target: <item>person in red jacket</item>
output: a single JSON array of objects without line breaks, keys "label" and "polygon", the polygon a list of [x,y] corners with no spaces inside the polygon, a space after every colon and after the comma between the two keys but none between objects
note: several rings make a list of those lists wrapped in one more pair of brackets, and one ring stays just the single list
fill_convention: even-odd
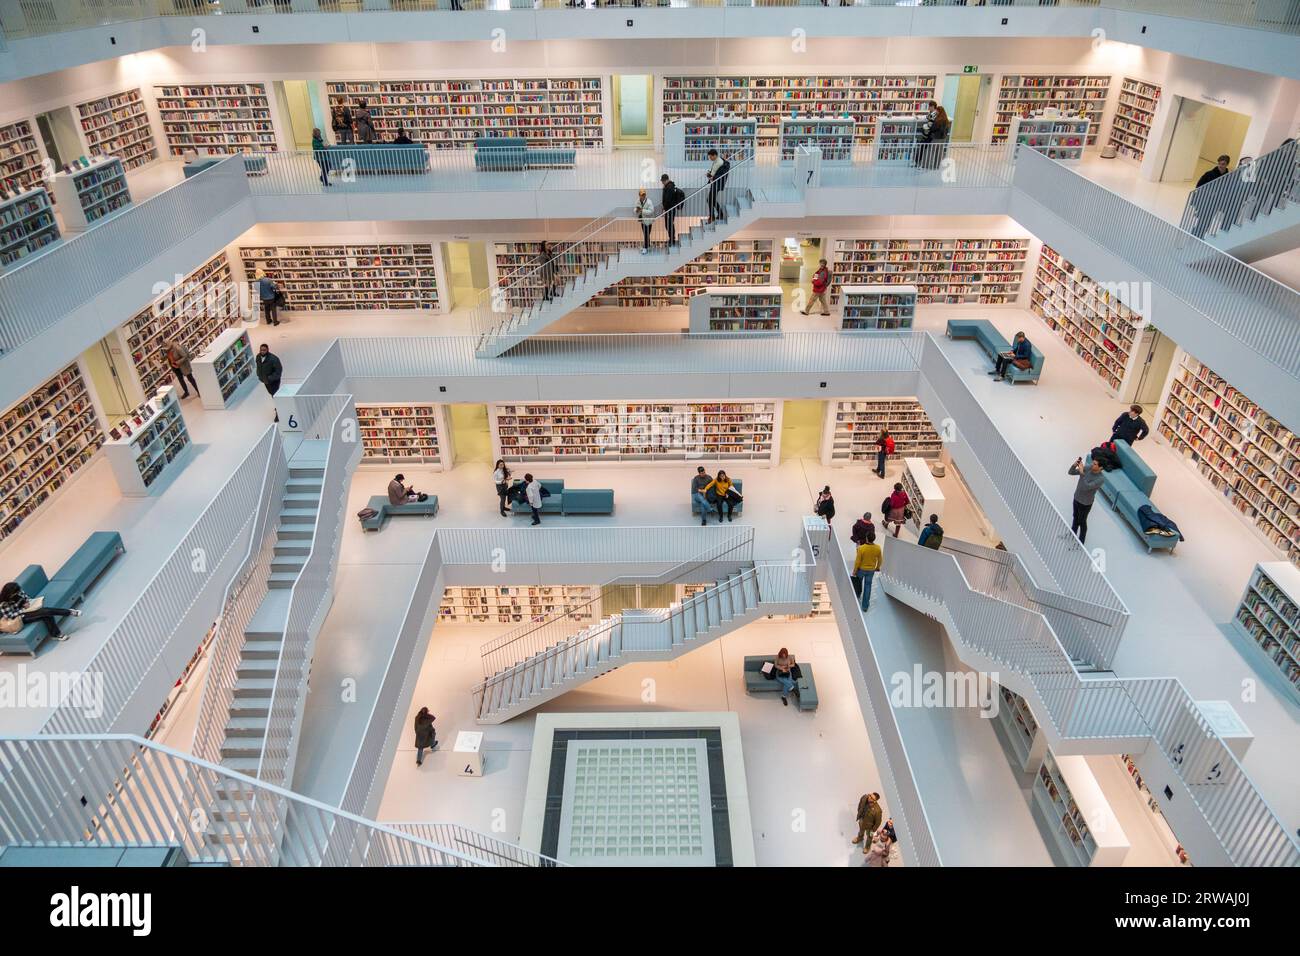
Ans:
[{"label": "person in red jacket", "polygon": [[897,538],[906,516],[906,510],[911,501],[901,483],[895,483],[893,491],[889,498],[889,508],[887,514],[887,524],[894,524],[893,536]]},{"label": "person in red jacket", "polygon": [[808,315],[813,305],[820,301],[823,309],[822,315],[830,315],[826,297],[826,292],[831,282],[831,273],[826,259],[820,259],[818,269],[814,272],[811,285],[812,295],[808,303],[808,308],[801,310],[801,314]]}]

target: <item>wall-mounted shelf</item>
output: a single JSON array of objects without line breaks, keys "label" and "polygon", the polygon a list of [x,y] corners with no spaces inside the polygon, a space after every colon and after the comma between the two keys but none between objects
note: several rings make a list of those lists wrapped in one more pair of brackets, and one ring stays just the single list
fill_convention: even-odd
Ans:
[{"label": "wall-mounted shelf", "polygon": [[557,614],[568,612],[568,621],[580,625],[597,622],[601,616],[601,590],[599,586],[525,586],[517,587],[495,586],[476,587],[454,586],[445,588],[439,610],[439,622],[455,624],[517,624],[542,622]]},{"label": "wall-mounted shelf", "polygon": [[44,188],[39,187],[22,193],[0,203],[0,266],[6,266],[20,261],[59,240],[60,232],[53,213],[53,207],[50,196]]},{"label": "wall-mounted shelf", "polygon": [[275,281],[285,295],[284,312],[321,311],[442,310],[437,283],[435,259],[437,251],[436,243],[379,243],[362,245],[301,245],[240,247],[239,252],[246,277],[251,281],[261,269]]},{"label": "wall-mounted shelf", "polygon": [[44,186],[46,168],[31,121],[22,120],[0,126],[0,180],[13,180],[23,189],[36,189]]},{"label": "wall-mounted shelf", "polygon": [[192,362],[192,370],[199,388],[203,407],[211,409],[227,408],[244,385],[253,381],[255,377],[255,355],[250,342],[247,330],[242,328],[231,328],[219,334],[206,351]]},{"label": "wall-mounted shelf", "polygon": [[693,333],[708,332],[768,333],[781,331],[782,289],[778,286],[763,286],[739,288],[723,286],[707,288],[690,298],[689,330]]},{"label": "wall-mounted shelf", "polygon": [[843,399],[827,403],[827,413],[823,430],[821,461],[826,466],[865,462],[875,467],[878,449],[875,443],[882,428],[888,428],[895,441],[895,451],[889,460],[894,461],[907,457],[938,458],[942,452],[942,440],[919,402],[913,398],[874,398],[870,399]]},{"label": "wall-mounted shelf", "polygon": [[400,463],[416,463],[434,466],[436,471],[444,468],[443,453],[438,440],[447,429],[443,405],[423,403],[403,403],[399,404],[357,404],[357,419],[363,445],[363,464]]},{"label": "wall-mounted shelf", "polygon": [[1255,565],[1234,619],[1238,629],[1283,676],[1293,695],[1300,699],[1300,569],[1288,562],[1268,562]]},{"label": "wall-mounted shelf", "polygon": [[840,330],[888,329],[912,329],[918,295],[917,287],[909,285],[848,285],[841,288],[837,304],[841,317]]},{"label": "wall-mounted shelf", "polygon": [[131,89],[120,93],[77,104],[76,108],[90,155],[106,155],[118,157],[128,171],[157,159],[158,152],[146,108],[139,89]]},{"label": "wall-mounted shelf", "polygon": [[830,291],[832,304],[838,303],[841,287],[848,285],[900,284],[916,287],[918,304],[1014,304],[1019,297],[1030,241],[1026,238],[949,238],[915,239],[893,238],[840,238],[835,241],[832,266],[834,277]]},{"label": "wall-mounted shelf", "polygon": [[105,442],[104,449],[122,494],[126,496],[146,496],[154,493],[163,475],[182,466],[187,451],[193,447],[173,385],[161,389],[140,408],[114,426],[118,436]]},{"label": "wall-mounted shelf", "polygon": [[217,153],[253,152],[273,152],[278,148],[265,86],[260,83],[219,83],[221,84],[161,85],[155,87],[155,99],[170,155],[177,156],[193,151]]},{"label": "wall-mounted shelf", "polygon": [[99,156],[89,160],[89,166],[56,173],[53,178],[53,188],[67,233],[75,233],[85,231],[132,202],[123,162],[117,157]]},{"label": "wall-mounted shelf", "polygon": [[1086,145],[1094,145],[1109,91],[1111,77],[1107,75],[1007,74],[1002,77],[992,131],[992,143],[1006,142],[1011,137],[1013,121],[1016,117],[1028,116],[1034,111],[1052,107],[1064,113],[1085,116],[1092,121],[1086,140]]},{"label": "wall-mounted shelf", "polygon": [[718,149],[720,153],[732,160],[754,155],[757,142],[757,121],[730,117],[709,117],[677,120],[666,125],[664,129],[664,147],[667,166],[706,166],[710,163],[707,154],[709,149]]},{"label": "wall-mounted shelf", "polygon": [[1109,143],[1121,155],[1140,162],[1144,157],[1150,131],[1153,124],[1161,93],[1160,86],[1125,76],[1122,82],[1118,101],[1109,136]]}]

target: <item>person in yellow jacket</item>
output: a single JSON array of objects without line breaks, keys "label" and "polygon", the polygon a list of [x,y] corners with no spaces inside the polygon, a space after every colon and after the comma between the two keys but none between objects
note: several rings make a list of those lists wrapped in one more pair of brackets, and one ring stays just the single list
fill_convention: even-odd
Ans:
[{"label": "person in yellow jacket", "polygon": [[727,506],[726,521],[732,521],[734,508],[736,502],[743,500],[742,496],[734,490],[732,481],[725,471],[720,470],[712,482],[705,487],[704,492],[707,500],[711,493],[716,501],[719,522],[723,521],[723,504]]},{"label": "person in yellow jacket", "polygon": [[874,575],[882,566],[883,553],[880,545],[876,544],[874,534],[869,534],[866,541],[857,547],[853,571],[853,580],[855,591],[860,595],[860,607],[865,613],[869,607],[873,579]]}]

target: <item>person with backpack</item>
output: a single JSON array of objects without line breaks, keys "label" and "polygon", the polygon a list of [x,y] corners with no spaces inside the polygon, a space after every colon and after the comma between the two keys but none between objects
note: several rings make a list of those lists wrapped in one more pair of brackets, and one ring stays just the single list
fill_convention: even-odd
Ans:
[{"label": "person with backpack", "polygon": [[548,240],[542,240],[539,245],[539,250],[535,260],[536,271],[542,290],[543,301],[550,301],[555,297],[557,268],[556,255]]},{"label": "person with backpack", "polygon": [[649,199],[646,189],[642,187],[638,193],[638,197],[635,209],[637,219],[642,229],[643,243],[641,254],[645,255],[649,253],[651,246],[651,234],[655,218],[655,213],[653,201]]},{"label": "person with backpack", "polygon": [[336,144],[350,144],[354,142],[352,110],[348,105],[334,107],[331,114],[331,125],[335,135]]},{"label": "person with backpack", "polygon": [[887,428],[882,428],[881,432],[875,443],[878,449],[877,454],[877,463],[875,472],[881,479],[885,478],[886,461],[889,456],[894,454],[895,448],[895,442]]},{"label": "person with backpack", "polygon": [[706,153],[710,164],[706,177],[709,184],[708,195],[708,223],[712,223],[717,220],[726,221],[725,211],[720,204],[725,198],[724,190],[727,178],[731,168],[729,161],[721,157],[716,149],[711,149]]},{"label": "person with backpack", "polygon": [[941,548],[945,530],[938,524],[938,514],[930,514],[929,522],[922,530],[918,538],[918,545],[936,550]]},{"label": "person with backpack", "polygon": [[1112,429],[1111,441],[1124,440],[1131,446],[1146,437],[1149,433],[1148,425],[1142,417],[1143,409],[1141,405],[1135,404],[1117,418],[1113,424]]},{"label": "person with backpack", "polygon": [[1068,475],[1079,476],[1073,496],[1073,513],[1071,531],[1076,534],[1082,545],[1086,540],[1088,516],[1095,500],[1096,493],[1104,485],[1104,471],[1100,460],[1096,456],[1085,470],[1082,458],[1077,458],[1068,470]]},{"label": "person with backpack", "polygon": [[806,308],[800,311],[802,315],[809,315],[814,304],[820,302],[823,309],[822,315],[830,315],[826,297],[826,292],[832,280],[832,276],[828,266],[827,259],[819,259],[819,266],[812,276],[811,285],[812,294]]},{"label": "person with backpack", "polygon": [[814,508],[815,514],[825,519],[829,526],[835,514],[835,505],[833,496],[828,484],[819,494],[816,500]]},{"label": "person with backpack", "polygon": [[678,209],[685,201],[686,197],[684,193],[671,179],[668,174],[661,175],[662,193],[661,201],[667,237],[667,245],[671,247],[678,244],[675,229],[675,219]]},{"label": "person with backpack", "polygon": [[886,524],[894,524],[893,536],[898,537],[901,527],[907,516],[907,510],[910,500],[901,483],[894,483],[894,489],[889,498],[885,499],[882,508],[886,513],[887,517]]},{"label": "person with backpack", "polygon": [[856,545],[859,545],[865,542],[869,536],[875,537],[875,527],[872,521],[872,513],[866,511],[862,517],[853,524],[850,535],[850,541]]}]

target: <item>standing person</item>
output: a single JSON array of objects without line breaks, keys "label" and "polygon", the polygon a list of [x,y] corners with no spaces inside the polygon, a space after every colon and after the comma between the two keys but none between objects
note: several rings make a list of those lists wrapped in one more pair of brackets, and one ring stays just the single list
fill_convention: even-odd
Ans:
[{"label": "standing person", "polygon": [[0,591],[0,623],[0,633],[17,633],[29,624],[39,620],[44,626],[48,636],[60,641],[66,641],[67,637],[60,629],[57,619],[70,616],[79,617],[82,612],[76,609],[37,605],[33,608],[33,602],[17,582],[7,582]]},{"label": "standing person", "polygon": [[913,165],[927,169],[935,169],[939,167],[944,150],[943,145],[947,138],[951,124],[943,106],[931,99],[928,104],[926,117],[919,128],[920,138],[914,149]]},{"label": "standing person", "polygon": [[921,546],[937,550],[941,547],[944,535],[944,531],[938,520],[938,514],[930,514],[928,523],[921,531],[917,543]]},{"label": "standing person", "polygon": [[817,497],[814,508],[815,514],[825,519],[829,526],[835,514],[835,502],[828,484],[822,490]]},{"label": "standing person", "polygon": [[720,470],[715,477],[705,488],[706,496],[711,492],[714,497],[720,524],[723,520],[723,504],[727,505],[726,520],[732,522],[735,503],[744,499],[735,491],[732,481],[724,470]]},{"label": "standing person", "polygon": [[675,226],[675,219],[678,209],[685,200],[685,194],[670,178],[666,173],[661,176],[662,191],[661,202],[667,235],[667,242],[669,247],[677,245]]},{"label": "standing person", "polygon": [[[720,201],[726,201],[724,191],[727,177],[731,167],[729,161],[721,157],[716,149],[710,149],[707,153],[709,168],[706,174],[706,178],[709,184],[708,195],[708,217],[707,222],[712,223],[719,219],[725,222],[726,218]],[[721,194],[723,200],[718,199]]]},{"label": "standing person", "polygon": [[651,233],[655,218],[654,204],[649,198],[645,188],[641,188],[638,193],[638,197],[635,212],[642,231],[643,238],[642,255],[646,255],[650,251]]},{"label": "standing person", "polygon": [[555,293],[556,257],[553,249],[547,240],[542,240],[539,245],[539,249],[535,262],[538,279],[542,287],[543,302],[553,300]]},{"label": "standing person", "polygon": [[325,151],[326,147],[321,130],[313,127],[312,138],[312,144],[313,156],[320,170],[320,180],[323,186],[327,187],[331,185],[328,175],[326,155]]},{"label": "standing person", "polygon": [[874,538],[875,532],[875,527],[872,521],[872,514],[869,512],[865,512],[862,517],[856,521],[852,527],[850,537],[851,542],[858,545],[866,542],[869,536]]},{"label": "standing person", "polygon": [[499,500],[499,512],[502,517],[509,517],[507,506],[509,494],[511,472],[502,459],[498,459],[494,467],[493,479]]},{"label": "standing person", "polygon": [[195,396],[200,394],[197,384],[192,373],[192,355],[188,350],[173,339],[167,339],[164,344],[164,356],[168,365],[182,389],[181,399],[185,399],[189,397],[187,382],[194,387]]},{"label": "standing person", "polygon": [[868,535],[864,543],[856,549],[853,572],[854,589],[860,598],[860,608],[865,613],[869,608],[874,575],[881,567],[883,556],[882,548],[876,542],[874,533]]},{"label": "standing person", "polygon": [[[280,359],[270,351],[268,344],[261,344],[255,360],[257,377],[273,398],[280,388],[282,375],[282,365]],[[274,421],[278,421],[278,409]]]},{"label": "standing person", "polygon": [[819,266],[812,276],[811,285],[812,294],[806,308],[800,311],[802,315],[808,315],[814,304],[820,301],[823,309],[822,315],[830,315],[825,293],[833,280],[825,258],[819,260]]},{"label": "standing person", "polygon": [[857,836],[851,841],[853,845],[864,844],[864,854],[868,851],[876,830],[880,827],[883,814],[880,805],[880,795],[875,791],[862,796],[859,801],[855,817],[859,827]]},{"label": "standing person", "polygon": [[1085,543],[1087,531],[1087,519],[1094,502],[1096,493],[1104,485],[1104,471],[1099,461],[1093,459],[1085,470],[1081,456],[1068,469],[1068,475],[1079,476],[1073,496],[1073,513],[1071,531],[1076,534],[1081,544]]},{"label": "standing person", "polygon": [[417,767],[422,765],[425,749],[432,751],[437,749],[436,731],[434,725],[436,718],[432,715],[427,707],[422,707],[414,719],[415,744],[417,751]]},{"label": "standing person", "polygon": [[1028,368],[1032,363],[1032,346],[1023,331],[1018,331],[1013,338],[1012,348],[1010,352],[999,353],[995,361],[995,370],[989,373],[1000,381],[1005,379],[1007,367],[1012,364],[1019,368]]},{"label": "standing person", "polygon": [[706,495],[706,491],[713,481],[703,466],[698,466],[697,471],[691,482],[691,496],[693,505],[699,508],[702,526],[707,526],[707,516],[710,510]]},{"label": "standing person", "polygon": [[1141,405],[1133,404],[1113,422],[1111,441],[1124,440],[1131,446],[1146,437],[1149,433],[1148,425],[1142,417],[1143,409]]},{"label": "standing person", "polygon": [[889,507],[887,513],[887,524],[894,524],[893,536],[898,537],[902,524],[906,518],[906,511],[910,500],[901,483],[895,483],[893,491],[888,499]]},{"label": "standing person", "polygon": [[404,126],[399,126],[396,135],[393,140],[393,144],[408,145],[412,145],[413,142]]},{"label": "standing person", "polygon": [[794,656],[783,646],[779,651],[774,664],[774,671],[775,679],[781,687],[783,706],[788,706],[788,694],[793,691],[798,696],[797,679],[794,669],[796,665]]},{"label": "standing person", "polygon": [[533,526],[541,524],[540,514],[543,500],[541,492],[541,484],[530,472],[524,475],[525,489],[525,498],[531,510]]},{"label": "standing person", "polygon": [[350,144],[354,141],[353,128],[353,120],[351,108],[346,105],[334,107],[331,114],[331,124],[335,134],[336,144]]},{"label": "standing person", "polygon": [[278,317],[278,307],[281,294],[278,285],[262,270],[258,270],[257,275],[257,280],[259,299],[266,323],[277,327],[280,323]]},{"label": "standing person", "polygon": [[894,453],[895,443],[887,428],[883,428],[875,443],[877,447],[877,465],[875,471],[880,478],[885,478],[886,472],[886,464],[888,457]]},{"label": "standing person", "polygon": [[1225,154],[1219,156],[1214,167],[1206,171],[1197,181],[1190,198],[1190,207],[1193,214],[1190,233],[1200,239],[1208,230],[1217,208],[1215,200],[1206,193],[1197,194],[1201,188],[1209,185],[1229,172],[1230,157]]},{"label": "standing person", "polygon": [[375,131],[372,117],[367,105],[367,100],[359,99],[353,112],[353,117],[358,141],[362,143],[373,143],[375,139]]},{"label": "standing person", "polygon": [[876,834],[865,854],[866,858],[865,863],[866,867],[880,868],[887,867],[892,849],[892,840],[887,832],[882,827]]}]

